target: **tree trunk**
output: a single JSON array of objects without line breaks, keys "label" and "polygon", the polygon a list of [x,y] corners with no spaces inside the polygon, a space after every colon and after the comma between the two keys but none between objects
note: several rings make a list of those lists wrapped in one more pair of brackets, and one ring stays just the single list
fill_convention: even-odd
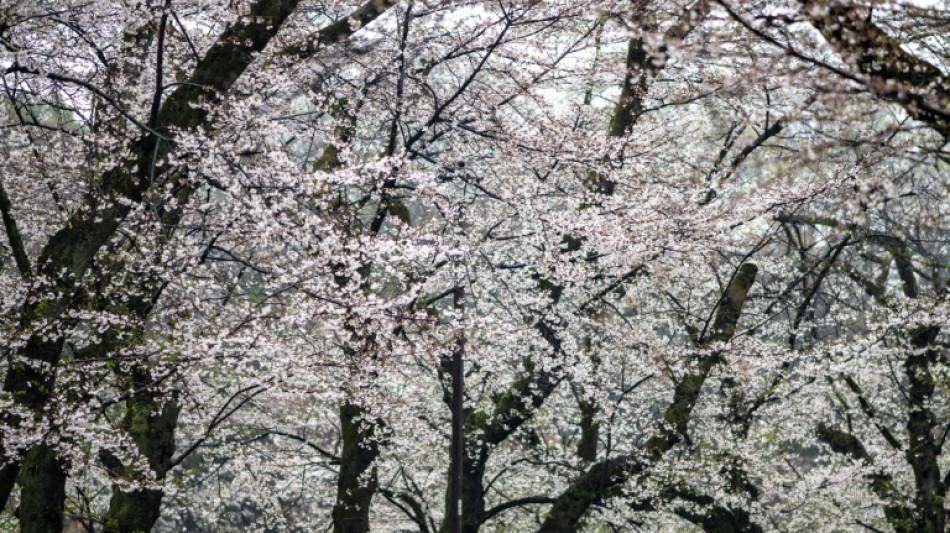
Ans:
[{"label": "tree trunk", "polygon": [[2,512],[8,500],[13,488],[16,483],[17,478],[21,465],[19,461],[11,459],[9,463],[5,464],[0,470],[0,502],[2,502],[2,506],[0,506],[0,512]]},{"label": "tree trunk", "polygon": [[[461,533],[477,533],[485,519],[484,480],[485,466],[489,457],[488,447],[479,443],[477,439],[473,439],[470,430],[465,441],[465,449],[462,460],[461,485]],[[441,533],[455,533],[446,519],[441,528]],[[446,499],[446,517],[450,516],[448,507],[454,503],[450,497]],[[466,419],[470,419],[472,412],[466,410]]]},{"label": "tree trunk", "polygon": [[[155,177],[149,168],[162,175],[168,170],[153,165],[171,149],[171,143],[162,143],[150,133],[131,144],[133,159],[102,173],[101,187],[90,192],[84,200],[84,208],[77,210],[64,227],[55,233],[43,248],[36,263],[38,275],[56,281],[56,290],[44,289],[46,294],[59,294],[54,298],[43,297],[24,309],[22,322],[25,328],[47,321],[64,325],[66,312],[73,303],[77,290],[75,280],[81,279],[99,250],[113,235],[131,208],[131,203],[139,203]],[[192,129],[206,122],[207,111],[192,104],[202,100],[213,101],[228,90],[254,59],[255,55],[264,49],[289,15],[295,10],[298,0],[259,0],[249,6],[249,16],[227,28],[195,68],[188,83],[179,85],[164,102],[158,115],[158,127],[163,130],[169,127]],[[33,332],[30,337],[18,362],[10,367],[4,380],[4,391],[11,394],[17,406],[38,412],[45,406],[52,392],[64,339],[49,332]],[[16,425],[20,421],[3,412],[4,423]],[[9,496],[9,490],[0,484],[0,496]],[[19,456],[24,450],[4,450],[10,455]],[[21,485],[32,491],[30,482],[22,480]],[[0,482],[4,482],[10,474],[7,470]],[[0,509],[6,505],[5,497],[0,503]],[[132,173],[128,167],[138,168]],[[16,470],[14,462],[9,468]]]},{"label": "tree trunk", "polygon": [[596,460],[599,435],[600,425],[596,420],[597,407],[594,402],[583,399],[579,401],[579,406],[581,413],[580,425],[581,433],[577,448],[577,453],[578,457],[587,462],[592,462]]},{"label": "tree trunk", "polygon": [[379,445],[375,435],[378,422],[365,419],[365,412],[362,407],[352,403],[344,403],[340,409],[340,415],[342,439],[342,448],[336,501],[332,513],[333,533],[365,533],[369,531],[369,512],[372,499],[378,486],[375,462],[379,454]]},{"label": "tree trunk", "polygon": [[489,455],[486,446],[482,446],[474,456],[469,452],[475,450],[466,450],[463,460],[462,471],[462,518],[462,533],[478,533],[485,516],[484,484],[485,465]]},{"label": "tree trunk", "polygon": [[[180,408],[172,397],[162,406],[162,399],[158,392],[146,390],[129,399],[122,425],[131,436],[139,451],[147,460],[156,482],[161,483],[170,468],[175,448],[174,436]],[[164,492],[159,488],[140,488],[126,491],[117,482],[113,487],[113,492],[104,528],[105,533],[130,533],[150,531],[159,517]],[[116,458],[107,455],[102,458],[113,476],[124,478],[128,481],[145,481],[142,473],[121,464]],[[144,379],[151,379],[146,373]]]},{"label": "tree trunk", "polygon": [[63,513],[65,502],[66,465],[57,455],[55,450],[43,442],[31,449],[24,460],[19,479],[21,486],[31,489],[22,491],[19,514],[21,533],[61,533],[63,529]]},{"label": "tree trunk", "polygon": [[117,485],[113,485],[113,493],[103,530],[107,533],[146,533],[150,531],[159,517],[160,508],[163,495],[163,491],[156,489],[141,489],[128,492],[120,489]]},{"label": "tree trunk", "polygon": [[[55,383],[55,370],[51,372],[49,368],[55,369],[58,364],[63,344],[62,337],[44,341],[37,335],[31,335],[22,353],[24,360],[14,359],[4,379],[3,390],[13,398],[15,404],[31,412],[40,412],[47,403]],[[26,462],[24,454],[36,456],[39,452],[23,449],[1,449],[0,450],[11,457],[0,471],[0,511],[5,507],[22,467]],[[21,416],[7,412],[1,413],[3,426],[17,427],[21,421]],[[39,310],[26,309],[27,321],[51,309],[61,309],[56,305],[51,304],[46,306],[37,306]],[[25,488],[23,497],[28,498],[30,476],[20,476],[19,485]],[[8,446],[3,435],[0,433],[0,446]],[[56,495],[52,493],[49,498],[37,497],[36,500],[55,499]],[[44,484],[46,488],[52,485]]]},{"label": "tree trunk", "polygon": [[944,504],[946,489],[941,476],[938,460],[940,446],[935,437],[938,425],[930,404],[935,387],[935,379],[930,370],[938,355],[931,347],[940,330],[936,327],[926,327],[911,333],[911,345],[915,351],[905,361],[904,369],[909,382],[908,393],[910,411],[907,426],[910,444],[905,456],[913,471],[915,480],[914,515],[913,531],[921,533],[943,533],[945,529],[946,515]]},{"label": "tree trunk", "polygon": [[677,512],[677,514],[701,528],[706,533],[763,533],[763,529],[752,521],[748,513],[742,509],[730,509],[716,506],[702,513]]}]

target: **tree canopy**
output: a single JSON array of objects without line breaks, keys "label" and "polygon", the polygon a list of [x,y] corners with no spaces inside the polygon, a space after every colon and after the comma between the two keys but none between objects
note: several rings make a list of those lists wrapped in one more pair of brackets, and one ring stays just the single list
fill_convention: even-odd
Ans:
[{"label": "tree canopy", "polygon": [[0,7],[0,446],[0,531],[129,533],[152,531],[409,531],[422,533],[683,531],[728,532],[869,531],[941,533],[948,530],[950,349],[950,5],[940,1],[818,0],[592,0],[2,0]]}]

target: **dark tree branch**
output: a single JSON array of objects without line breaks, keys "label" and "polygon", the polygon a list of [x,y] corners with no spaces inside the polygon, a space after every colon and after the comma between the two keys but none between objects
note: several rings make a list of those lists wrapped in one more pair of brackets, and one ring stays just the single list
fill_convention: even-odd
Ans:
[{"label": "dark tree branch", "polygon": [[32,277],[32,268],[24,247],[23,241],[15,219],[12,214],[12,206],[9,198],[1,181],[0,183],[0,212],[8,240],[18,269],[21,275],[24,279],[28,279]]},{"label": "dark tree branch", "polygon": [[530,497],[520,498],[507,501],[501,504],[495,506],[485,511],[483,521],[486,521],[503,512],[509,509],[528,505],[547,504],[554,503],[555,499],[550,497],[542,496],[532,496]]},{"label": "dark tree branch", "polygon": [[319,30],[311,40],[302,45],[294,45],[286,47],[281,51],[281,55],[296,56],[302,59],[311,58],[325,46],[346,40],[360,29],[369,24],[385,13],[388,9],[397,4],[397,0],[370,0],[347,16]]},{"label": "dark tree branch", "polygon": [[[663,426],[645,443],[642,453],[609,457],[593,465],[576,479],[556,500],[538,531],[540,533],[566,533],[575,531],[579,522],[586,513],[590,506],[617,493],[621,485],[634,476],[640,474],[664,455],[681,439],[707,376],[720,358],[718,353],[713,352],[704,355],[700,358],[697,369],[685,376],[676,386],[673,399],[663,417]],[[726,289],[717,307],[715,320],[709,336],[702,340],[701,348],[730,340],[734,334],[737,323],[758,270],[754,264],[746,263],[740,267]]]}]

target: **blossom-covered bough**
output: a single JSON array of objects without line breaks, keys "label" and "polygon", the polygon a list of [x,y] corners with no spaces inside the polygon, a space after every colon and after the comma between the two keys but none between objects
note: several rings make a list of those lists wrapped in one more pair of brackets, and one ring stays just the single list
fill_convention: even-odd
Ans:
[{"label": "blossom-covered bough", "polygon": [[[25,343],[12,346],[3,386],[13,405],[4,412],[6,424],[15,428],[28,417],[41,418],[53,392],[57,370],[67,339],[64,331],[73,326],[71,312],[76,304],[83,305],[88,296],[81,284],[100,249],[114,236],[124,220],[154,187],[172,194],[155,206],[158,223],[173,229],[182,220],[183,208],[196,188],[186,181],[187,173],[169,166],[166,159],[175,146],[174,131],[207,127],[209,112],[204,106],[221,100],[295,10],[297,2],[280,0],[255,2],[221,33],[183,81],[167,88],[163,77],[164,39],[171,21],[166,5],[157,21],[147,19],[142,27],[125,29],[124,37],[147,49],[155,40],[155,84],[146,122],[136,120],[121,108],[125,105],[87,81],[31,67],[32,57],[13,56],[5,75],[30,74],[88,89],[142,130],[134,133],[128,153],[118,153],[119,160],[95,179],[98,185],[87,192],[68,217],[63,227],[51,235],[38,253],[34,274],[18,240],[17,253],[19,272],[28,284],[17,327],[25,333]],[[62,529],[66,473],[63,461],[48,443],[41,441],[27,448],[15,442],[4,443],[7,460],[0,475],[0,498],[6,502],[18,473],[24,488],[19,514],[23,530],[50,531]],[[160,480],[170,464],[177,407],[155,401],[149,371],[133,363],[119,375],[131,392],[123,425]],[[149,489],[124,490],[117,486],[105,523],[107,529],[119,531],[149,530],[157,518],[162,492]],[[161,293],[162,283],[144,274],[137,291],[120,297],[122,311],[134,320],[144,320]],[[107,323],[105,334],[84,350],[112,351],[124,336]],[[360,11],[358,19],[365,23],[385,11],[385,4],[373,2],[372,9]],[[325,42],[345,39],[353,30],[335,25],[323,31],[332,35]],[[108,452],[103,456],[109,471],[121,472],[122,464]],[[60,16],[54,5],[30,7],[50,16]],[[7,211],[8,232],[16,236],[19,232]],[[19,102],[13,101],[13,112],[22,118]],[[18,42],[7,43],[7,49],[16,54]],[[132,83],[141,69],[132,64]],[[108,75],[119,77],[128,72],[113,72]],[[102,68],[111,66],[102,55]]]},{"label": "blossom-covered bough", "polygon": [[0,216],[0,319],[4,389],[0,399],[0,530],[43,531],[495,531],[945,531],[947,401],[947,116],[947,8],[938,4],[859,2],[456,0],[151,0],[140,2],[11,0],[0,5]]}]

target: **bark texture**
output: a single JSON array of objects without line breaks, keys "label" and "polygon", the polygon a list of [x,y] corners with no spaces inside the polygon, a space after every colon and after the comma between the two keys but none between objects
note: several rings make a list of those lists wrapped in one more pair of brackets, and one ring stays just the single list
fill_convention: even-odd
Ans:
[{"label": "bark texture", "polygon": [[379,454],[379,445],[376,435],[378,422],[367,419],[363,408],[353,403],[346,403],[340,407],[340,415],[342,442],[336,501],[332,512],[333,528],[334,533],[365,533],[369,531],[369,512],[372,499],[378,488],[378,484],[375,462]]}]

